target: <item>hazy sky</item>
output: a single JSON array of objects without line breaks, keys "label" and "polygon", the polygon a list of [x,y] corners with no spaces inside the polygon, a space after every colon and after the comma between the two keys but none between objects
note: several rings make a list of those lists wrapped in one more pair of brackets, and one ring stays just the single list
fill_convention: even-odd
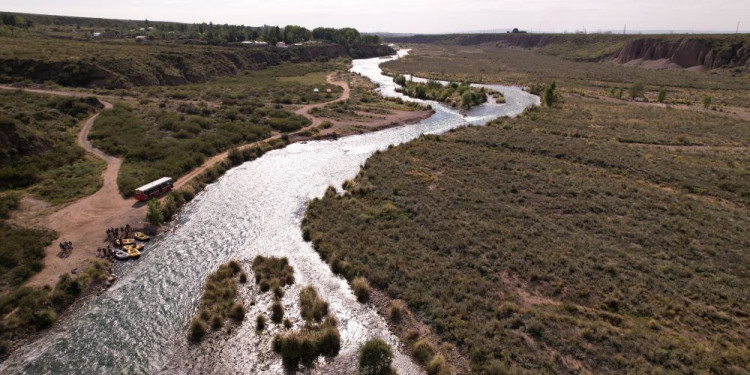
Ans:
[{"label": "hazy sky", "polygon": [[252,25],[270,24],[275,25],[297,24],[308,27],[325,26],[351,26],[363,31],[381,31],[435,33],[490,29],[518,28],[536,31],[540,28],[546,31],[571,32],[585,28],[589,31],[604,30],[621,30],[626,23],[628,30],[666,30],[735,31],[737,21],[741,21],[740,30],[750,30],[750,0],[472,0],[269,0],[259,1],[235,0],[0,0],[0,11],[6,11],[126,19],[141,19],[188,22],[207,22]]}]

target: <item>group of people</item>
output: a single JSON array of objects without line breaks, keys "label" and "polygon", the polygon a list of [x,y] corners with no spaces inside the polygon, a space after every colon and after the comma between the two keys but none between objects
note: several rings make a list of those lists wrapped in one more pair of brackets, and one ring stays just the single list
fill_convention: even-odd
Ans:
[{"label": "group of people", "polygon": [[115,259],[114,254],[114,250],[111,245],[109,245],[105,248],[98,248],[97,251],[97,256],[101,258],[104,258],[109,260],[113,260]]},{"label": "group of people", "polygon": [[73,247],[72,242],[68,241],[59,242],[60,252],[56,255],[61,258],[66,258],[72,253]]},{"label": "group of people", "polygon": [[130,238],[133,233],[133,228],[128,224],[124,227],[119,227],[110,228],[106,230],[107,239],[106,242],[110,242],[114,244],[115,241],[121,239],[126,238]]}]

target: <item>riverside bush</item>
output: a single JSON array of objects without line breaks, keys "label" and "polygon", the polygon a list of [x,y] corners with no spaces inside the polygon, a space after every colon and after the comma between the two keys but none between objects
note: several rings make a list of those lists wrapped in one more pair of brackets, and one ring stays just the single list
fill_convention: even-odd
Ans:
[{"label": "riverside bush", "polygon": [[[203,293],[201,297],[201,306],[198,314],[191,323],[190,334],[191,339],[196,340],[200,340],[208,330],[208,321],[213,330],[220,330],[225,324],[225,319],[230,318],[237,323],[241,323],[244,319],[246,312],[245,306],[240,302],[236,301],[238,275],[242,273],[242,268],[239,262],[232,260],[230,262],[220,265],[218,269],[207,277]],[[202,322],[206,327],[196,326],[200,324],[195,322]],[[198,334],[194,334],[194,329],[198,330]]]},{"label": "riverside bush", "polygon": [[391,366],[393,355],[391,348],[387,343],[379,339],[372,339],[363,344],[359,351],[359,359],[358,363],[359,367],[359,371],[361,375],[389,375],[395,373]]},{"label": "riverside bush", "polygon": [[294,283],[294,273],[293,268],[289,265],[286,257],[281,258],[258,256],[253,260],[253,271],[255,275],[255,282],[259,285],[262,293],[277,287],[281,288]]},{"label": "riverside bush", "polygon": [[302,317],[308,322],[321,321],[324,317],[328,315],[328,303],[318,296],[316,288],[309,286],[300,291],[299,298],[300,309]]},{"label": "riverside bush", "polygon": [[[308,320],[304,327],[298,331],[281,334],[277,334],[272,341],[272,350],[276,353],[281,355],[284,367],[289,371],[295,371],[301,364],[305,367],[310,367],[318,356],[335,357],[340,349],[340,334],[338,330],[338,321],[332,317],[327,317],[321,323],[317,324],[313,320]],[[317,293],[313,287],[309,286],[300,293],[300,300],[302,300],[303,293],[308,296],[314,295],[317,299]],[[323,303],[327,306],[326,301],[320,301]],[[312,290],[312,293],[308,291],[305,290]]]},{"label": "riverside bush", "polygon": [[364,277],[357,277],[352,280],[351,285],[353,291],[359,302],[365,302],[369,299],[370,293],[370,285]]}]

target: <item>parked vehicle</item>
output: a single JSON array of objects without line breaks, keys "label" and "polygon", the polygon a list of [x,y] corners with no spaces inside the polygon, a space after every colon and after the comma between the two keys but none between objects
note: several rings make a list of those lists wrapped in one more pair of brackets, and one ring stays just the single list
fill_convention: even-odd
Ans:
[{"label": "parked vehicle", "polygon": [[170,191],[173,189],[173,182],[172,178],[168,177],[164,177],[150,183],[136,189],[134,195],[137,200],[142,201],[147,201],[152,198],[160,195]]}]

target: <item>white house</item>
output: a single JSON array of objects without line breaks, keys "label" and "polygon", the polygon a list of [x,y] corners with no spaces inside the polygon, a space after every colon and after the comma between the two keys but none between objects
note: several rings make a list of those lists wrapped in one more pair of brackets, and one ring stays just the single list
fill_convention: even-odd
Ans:
[{"label": "white house", "polygon": [[135,39],[136,42],[142,42],[147,40],[146,36],[136,36]]},{"label": "white house", "polygon": [[281,48],[287,48],[287,46],[285,42],[281,41],[276,44],[276,47]]}]

